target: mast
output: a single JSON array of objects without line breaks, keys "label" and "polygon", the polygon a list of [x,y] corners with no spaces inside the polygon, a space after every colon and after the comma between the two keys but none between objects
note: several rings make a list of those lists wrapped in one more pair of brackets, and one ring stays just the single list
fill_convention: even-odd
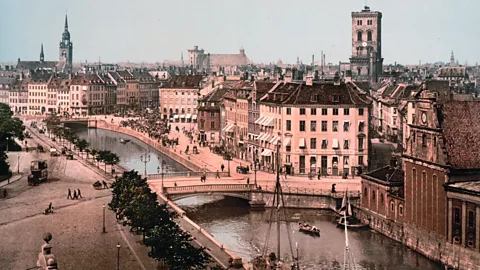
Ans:
[{"label": "mast", "polygon": [[277,253],[278,261],[280,261],[280,206],[280,191],[281,193],[280,187],[280,183],[279,164],[279,160],[280,144],[277,143],[276,149],[277,147],[276,164],[276,186],[275,191],[276,189],[277,203]]}]

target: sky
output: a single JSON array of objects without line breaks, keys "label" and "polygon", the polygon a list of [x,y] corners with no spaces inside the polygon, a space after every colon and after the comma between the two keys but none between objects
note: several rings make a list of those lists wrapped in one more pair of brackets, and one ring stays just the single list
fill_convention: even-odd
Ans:
[{"label": "sky", "polygon": [[[295,63],[298,56],[304,63],[311,63],[312,53],[318,61],[323,50],[327,62],[348,61],[351,53],[351,12],[363,9],[366,0],[241,0],[237,1],[223,0],[205,0],[199,1],[171,0],[0,0],[0,62],[15,62],[19,57],[23,60],[38,60],[41,42],[44,46],[45,60],[58,61],[58,47],[64,27],[64,16],[68,14],[69,29],[74,46],[73,62],[84,62],[139,62],[160,63],[166,60],[179,60],[182,51],[186,60],[187,50],[196,45],[210,53],[238,53],[240,47],[244,47],[248,58],[257,63],[269,63],[281,60],[285,63]],[[479,43],[480,39],[480,17],[477,12],[480,8],[479,0],[367,0],[371,10],[383,12],[382,46],[384,63],[414,64],[441,61],[448,63],[452,49],[459,63],[475,64],[480,61]]]}]

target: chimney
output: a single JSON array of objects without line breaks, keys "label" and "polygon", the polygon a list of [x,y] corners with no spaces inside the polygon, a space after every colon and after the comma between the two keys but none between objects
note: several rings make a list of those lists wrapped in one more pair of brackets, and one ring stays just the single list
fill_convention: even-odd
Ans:
[{"label": "chimney", "polygon": [[338,85],[337,86],[341,84],[341,82],[338,72],[336,72],[334,78],[334,85]]},{"label": "chimney", "polygon": [[306,76],[306,85],[308,86],[312,86],[313,84],[313,76],[309,74],[309,75]]}]

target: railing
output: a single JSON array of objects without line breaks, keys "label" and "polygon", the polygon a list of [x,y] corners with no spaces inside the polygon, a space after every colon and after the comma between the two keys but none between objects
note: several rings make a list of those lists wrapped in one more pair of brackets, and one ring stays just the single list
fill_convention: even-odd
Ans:
[{"label": "railing", "polygon": [[[188,172],[169,172],[163,173],[163,177],[165,178],[184,177],[199,177],[204,175],[205,173],[206,177],[216,177],[217,173],[215,172],[190,172],[186,171]],[[162,173],[157,173],[159,174],[149,174],[147,175],[147,179],[161,179],[162,177]],[[228,172],[220,172],[218,173],[220,177],[228,177]]]},{"label": "railing", "polygon": [[255,190],[255,185],[253,184],[211,184],[209,185],[184,186],[170,187],[166,187],[165,189],[167,194],[169,193],[173,194],[174,193],[187,193],[201,191],[248,191]]},{"label": "railing", "polygon": [[[345,191],[337,191],[332,193],[331,190],[327,189],[313,189],[305,188],[291,187],[293,188],[283,186],[282,189],[283,194],[300,195],[324,196],[328,196],[336,198],[343,198],[345,194]],[[262,190],[257,190],[258,192],[273,193],[275,188],[274,184],[271,186],[262,186]],[[361,192],[359,191],[350,191],[346,194],[351,198],[356,198],[360,197]]]}]

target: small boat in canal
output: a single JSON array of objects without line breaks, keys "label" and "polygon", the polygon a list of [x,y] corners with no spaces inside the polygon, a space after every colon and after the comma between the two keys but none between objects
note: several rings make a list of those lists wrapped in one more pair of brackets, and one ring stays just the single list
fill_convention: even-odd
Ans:
[{"label": "small boat in canal", "polygon": [[120,141],[120,143],[125,144],[131,141],[129,140],[131,139],[125,139],[121,138]]},{"label": "small boat in canal", "polygon": [[345,228],[345,226],[353,230],[368,228],[369,226],[368,224],[364,224],[356,217],[353,214],[352,208],[348,197],[347,196],[347,192],[349,191],[346,191],[342,202],[342,206],[340,210],[341,217],[340,218],[337,224],[337,227],[341,228]]},{"label": "small boat in canal", "polygon": [[299,231],[316,236],[320,236],[320,230],[314,226],[310,226],[309,224],[305,223],[299,223]]}]

